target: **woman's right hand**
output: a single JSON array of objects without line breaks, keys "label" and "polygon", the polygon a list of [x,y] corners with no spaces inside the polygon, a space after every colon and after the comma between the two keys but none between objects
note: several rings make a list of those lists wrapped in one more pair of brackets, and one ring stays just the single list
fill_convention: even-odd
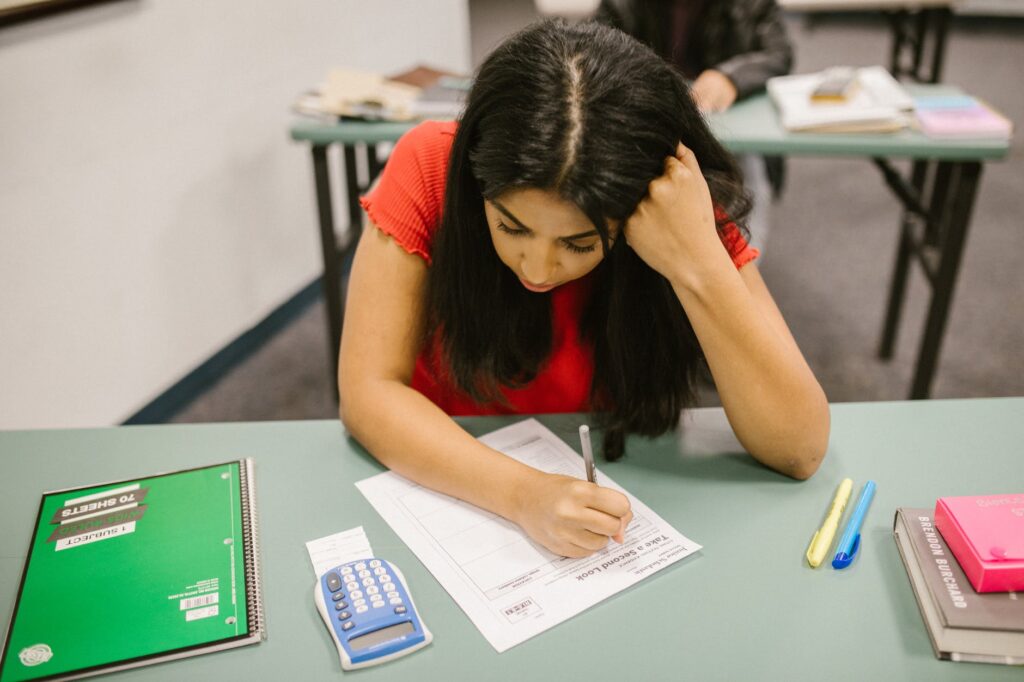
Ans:
[{"label": "woman's right hand", "polygon": [[536,476],[531,476],[520,498],[519,512],[514,520],[535,540],[554,553],[571,558],[581,558],[592,554],[605,547],[610,539],[623,543],[625,530],[633,516],[628,498],[618,491],[568,476],[538,472]]}]

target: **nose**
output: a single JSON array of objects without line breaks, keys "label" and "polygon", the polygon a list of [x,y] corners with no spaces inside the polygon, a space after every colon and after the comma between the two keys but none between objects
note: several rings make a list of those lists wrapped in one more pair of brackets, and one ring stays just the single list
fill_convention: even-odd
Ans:
[{"label": "nose", "polygon": [[551,283],[554,279],[554,275],[558,265],[556,248],[552,244],[544,243],[539,240],[533,240],[538,243],[532,244],[526,248],[521,257],[521,269],[524,279],[535,285],[542,285]]}]

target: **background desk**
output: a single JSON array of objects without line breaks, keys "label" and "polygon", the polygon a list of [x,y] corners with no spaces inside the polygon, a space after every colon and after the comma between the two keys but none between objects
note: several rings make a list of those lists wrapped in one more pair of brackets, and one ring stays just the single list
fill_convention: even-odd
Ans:
[{"label": "background desk", "polygon": [[[940,82],[952,9],[957,0],[779,0],[778,5],[784,10],[812,13],[827,12],[881,12],[886,16],[892,33],[892,38],[889,71],[898,77],[909,77],[919,82],[934,83]],[[930,50],[930,59],[924,58]]]},{"label": "background desk", "polygon": [[[702,552],[499,656],[352,484],[382,470],[334,421],[124,427],[112,429],[0,433],[0,619],[10,614],[41,493],[45,490],[123,478],[248,456],[255,458],[268,641],[256,646],[118,674],[117,680],[341,680],[340,664],[310,597],[314,579],[303,541],[363,524],[376,552],[400,565],[435,640],[430,647],[403,660],[357,673],[358,680],[615,680],[1021,680],[1021,669],[935,660],[890,530],[896,506],[930,507],[938,496],[1020,491],[1021,445],[1024,440],[1024,398],[901,403],[835,404],[830,452],[817,475],[805,483],[791,481],[762,467],[740,451],[719,409],[696,410],[688,416],[683,436],[628,442],[626,460],[602,468],[685,534],[705,546]],[[878,492],[864,525],[862,551],[847,571],[807,568],[802,556],[840,480],[849,475],[859,488],[868,477],[877,480]],[[579,419],[566,415],[541,419],[571,443]],[[508,423],[510,419],[478,418],[463,423],[478,434]]]},{"label": "background desk", "polygon": [[[910,130],[892,134],[852,135],[789,133],[782,128],[766,95],[748,98],[710,120],[716,136],[734,153],[859,157],[872,159],[904,208],[894,268],[891,277],[889,299],[878,352],[882,359],[892,358],[912,259],[920,266],[932,293],[920,344],[909,398],[916,399],[929,397],[975,200],[984,161],[1003,159],[1009,152],[1008,141],[956,140],[936,140]],[[959,89],[947,86],[905,84],[912,96],[962,94]],[[893,159],[910,159],[914,161],[907,179],[888,163]]]},{"label": "background desk", "polygon": [[[767,95],[757,95],[740,102],[728,111],[710,118],[717,138],[732,152],[774,155],[847,156],[873,159],[905,207],[879,355],[887,359],[892,356],[911,259],[915,256],[926,275],[932,294],[909,397],[928,398],[936,367],[983,162],[1005,157],[1010,147],[1007,142],[933,140],[913,131],[881,135],[829,135],[788,133],[781,128],[775,111]],[[379,169],[374,144],[397,139],[414,124],[349,122],[336,123],[298,122],[291,129],[292,139],[311,143],[324,263],[323,291],[327,309],[329,358],[336,374],[344,305],[341,266],[353,251],[362,227],[362,211],[357,199],[366,186],[357,182],[356,152],[367,153],[371,180]],[[350,227],[344,243],[339,247],[334,224],[326,150],[332,143],[343,146]],[[950,86],[908,85],[908,90],[915,96],[960,93]],[[911,159],[915,161],[908,181],[887,164],[888,159]]]}]

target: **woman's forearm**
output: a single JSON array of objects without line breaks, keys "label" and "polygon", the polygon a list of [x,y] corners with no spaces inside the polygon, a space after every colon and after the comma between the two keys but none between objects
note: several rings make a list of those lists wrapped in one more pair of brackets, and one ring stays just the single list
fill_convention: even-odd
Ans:
[{"label": "woman's forearm", "polygon": [[365,379],[343,385],[340,411],[342,420],[349,432],[383,464],[397,473],[424,486],[463,500],[516,522],[522,505],[520,491],[529,490],[530,481],[538,472],[482,444],[459,427],[453,420],[422,394],[398,381],[381,379]]},{"label": "woman's forearm", "polygon": [[727,416],[739,440],[752,455],[767,466],[796,478],[805,479],[817,470],[827,447],[829,431],[829,408],[824,394],[766,292],[756,300],[744,278],[730,263],[707,272],[674,282],[675,292],[687,313],[706,357]]}]

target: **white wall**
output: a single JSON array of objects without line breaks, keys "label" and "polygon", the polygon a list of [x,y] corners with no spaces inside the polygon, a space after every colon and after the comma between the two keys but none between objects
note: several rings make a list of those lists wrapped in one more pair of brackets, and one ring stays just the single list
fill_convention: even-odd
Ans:
[{"label": "white wall", "polygon": [[[393,73],[420,61],[461,72],[469,69],[468,15],[465,0],[124,0],[0,30],[0,429],[117,424],[166,389],[315,278],[321,265],[309,151],[288,139],[289,107],[297,92],[321,80],[330,66],[345,65]],[[345,208],[335,205],[336,218],[344,222]]]}]

